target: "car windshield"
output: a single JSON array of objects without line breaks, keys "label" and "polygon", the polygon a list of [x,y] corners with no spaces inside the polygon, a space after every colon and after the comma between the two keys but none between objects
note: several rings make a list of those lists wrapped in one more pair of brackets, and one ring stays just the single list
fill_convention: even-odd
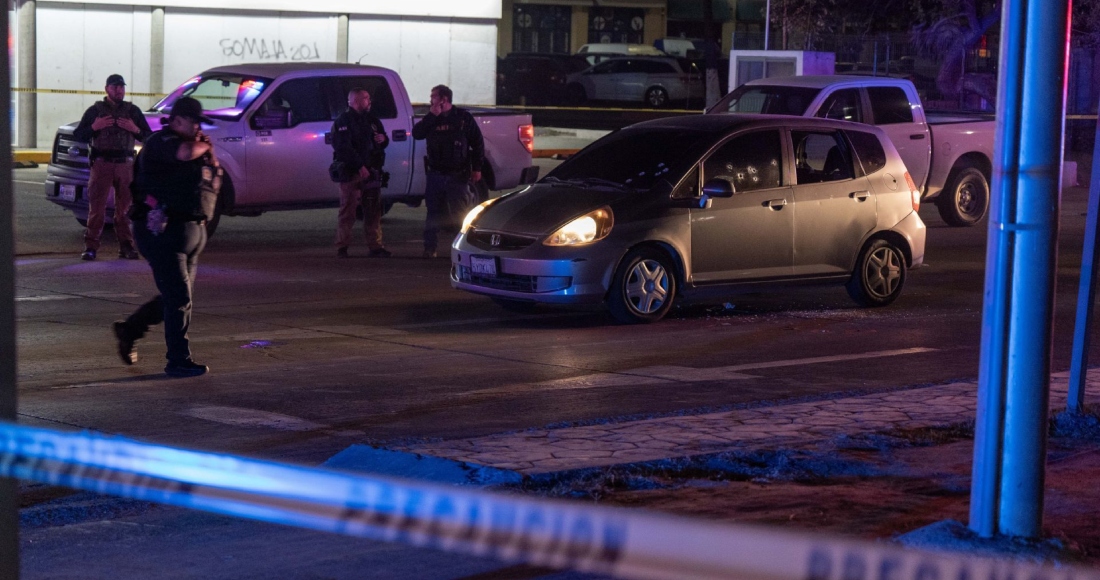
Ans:
[{"label": "car windshield", "polygon": [[611,134],[590,145],[564,162],[548,174],[542,181],[550,183],[566,182],[587,187],[608,187],[648,191],[661,180],[675,185],[714,140],[709,132],[679,128],[623,129]]},{"label": "car windshield", "polygon": [[153,107],[153,111],[165,114],[170,113],[171,107],[180,97],[191,97],[197,99],[202,103],[205,113],[212,118],[233,121],[238,120],[247,108],[271,83],[271,79],[248,75],[241,75],[225,73],[217,73],[206,76],[196,76],[181,85]]},{"label": "car windshield", "polygon": [[808,107],[821,90],[817,88],[757,85],[742,85],[727,95],[706,112],[710,114],[719,113],[757,113],[802,116]]}]

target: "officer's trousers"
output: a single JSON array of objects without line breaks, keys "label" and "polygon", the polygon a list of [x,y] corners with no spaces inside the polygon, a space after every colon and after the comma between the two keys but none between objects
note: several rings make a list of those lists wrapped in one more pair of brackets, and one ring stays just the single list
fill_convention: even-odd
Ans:
[{"label": "officer's trousers", "polygon": [[465,175],[456,175],[427,172],[426,177],[425,201],[427,213],[424,232],[424,248],[426,252],[436,252],[438,245],[440,231],[449,236],[445,241],[449,246],[459,229],[466,214],[473,206],[473,197],[469,185],[469,178]]},{"label": "officer's trousers", "polygon": [[207,240],[206,228],[202,223],[171,218],[164,232],[155,236],[148,230],[144,219],[133,221],[134,236],[138,248],[151,267],[160,294],[134,312],[124,323],[128,335],[135,339],[142,337],[150,327],[163,321],[168,362],[179,363],[191,359],[188,334],[192,311],[192,293],[198,260]]}]

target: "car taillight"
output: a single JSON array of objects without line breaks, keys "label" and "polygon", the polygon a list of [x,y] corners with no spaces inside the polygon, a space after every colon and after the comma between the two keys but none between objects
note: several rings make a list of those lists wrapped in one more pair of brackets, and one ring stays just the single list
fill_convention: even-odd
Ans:
[{"label": "car taillight", "polygon": [[908,172],[905,172],[904,176],[908,187],[911,193],[912,205],[914,211],[919,211],[920,201],[920,193],[915,183]]},{"label": "car taillight", "polygon": [[533,153],[534,133],[533,125],[528,124],[526,125],[522,125],[518,127],[518,139],[524,147],[529,153]]}]

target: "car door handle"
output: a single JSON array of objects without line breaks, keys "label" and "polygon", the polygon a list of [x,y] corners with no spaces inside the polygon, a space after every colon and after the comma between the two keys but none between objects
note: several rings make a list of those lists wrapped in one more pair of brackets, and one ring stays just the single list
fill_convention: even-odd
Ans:
[{"label": "car door handle", "polygon": [[776,211],[780,210],[787,204],[787,200],[784,198],[779,199],[775,199],[769,200],[763,203],[764,206]]},{"label": "car door handle", "polygon": [[911,134],[909,138],[912,140],[921,140],[925,139],[926,135],[922,133],[917,133],[919,134]]},{"label": "car door handle", "polygon": [[397,141],[403,141],[407,140],[407,131],[403,129],[399,129],[392,132],[392,140],[396,142]]},{"label": "car door handle", "polygon": [[333,141],[332,135],[331,132],[328,132],[324,133],[324,143],[327,145],[332,145]]},{"label": "car door handle", "polygon": [[862,191],[858,191],[850,193],[849,196],[850,198],[855,199],[861,202],[866,201],[870,196],[869,191],[864,190]]}]

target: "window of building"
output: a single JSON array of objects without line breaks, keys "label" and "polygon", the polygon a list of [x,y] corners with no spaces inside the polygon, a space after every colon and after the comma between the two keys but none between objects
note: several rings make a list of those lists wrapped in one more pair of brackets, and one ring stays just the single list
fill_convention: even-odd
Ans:
[{"label": "window of building", "polygon": [[590,9],[588,43],[644,43],[645,10],[640,8],[594,8]]},{"label": "window of building", "polygon": [[571,7],[533,4],[516,4],[513,10],[513,52],[558,53],[567,54],[571,53]]}]

